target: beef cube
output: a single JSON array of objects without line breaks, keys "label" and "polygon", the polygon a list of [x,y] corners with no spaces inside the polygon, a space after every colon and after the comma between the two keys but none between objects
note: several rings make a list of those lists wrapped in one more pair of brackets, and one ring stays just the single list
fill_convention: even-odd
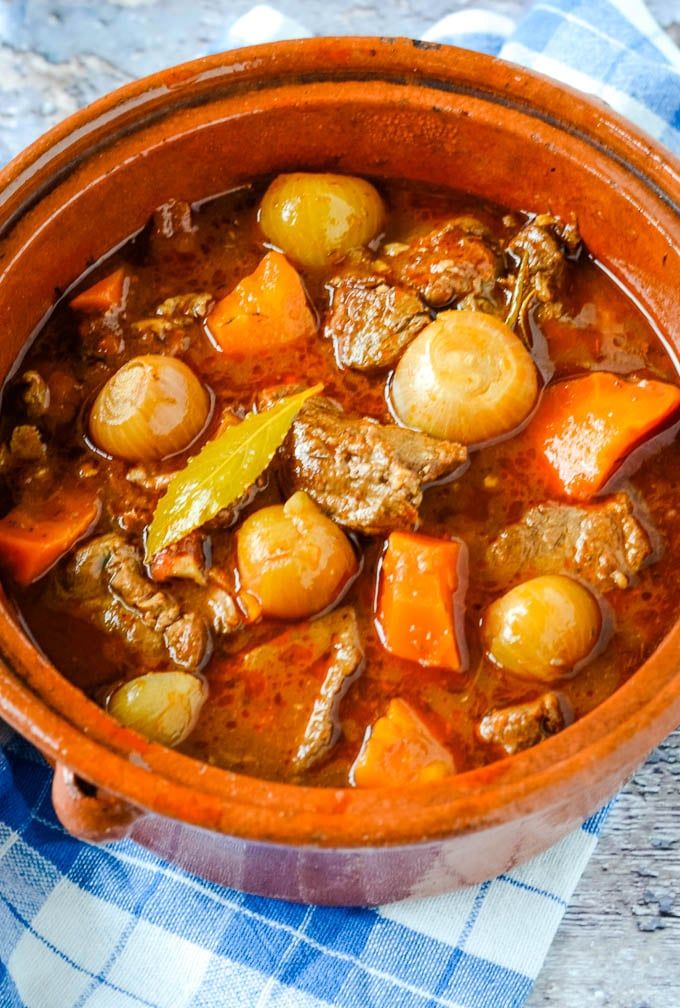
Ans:
[{"label": "beef cube", "polygon": [[319,759],[332,745],[337,734],[336,718],[339,701],[346,689],[350,678],[357,672],[363,657],[356,617],[353,609],[345,608],[331,614],[325,618],[326,624],[321,628],[312,625],[319,636],[319,644],[325,644],[324,652],[330,655],[325,674],[302,735],[293,757],[293,768],[298,772],[305,770]]},{"label": "beef cube", "polygon": [[[161,590],[144,576],[141,559],[135,548],[118,534],[107,534],[89,541],[75,552],[66,571],[65,588],[68,599],[73,604],[81,603],[83,615],[104,629],[121,631],[129,642],[146,652],[155,660],[163,649],[174,664],[188,669],[200,666],[209,644],[208,630],[202,618],[190,611],[183,612],[171,593]],[[131,622],[141,624],[146,631],[129,626]]]},{"label": "beef cube", "polygon": [[407,346],[430,320],[430,316],[422,302],[414,293],[400,286],[390,286],[379,276],[345,276],[334,282],[331,307],[324,328],[324,335],[333,340],[337,360],[342,366],[362,371],[390,367],[395,364]]},{"label": "beef cube", "polygon": [[177,352],[184,352],[190,344],[190,337],[186,334],[182,335],[182,331],[196,324],[206,317],[215,299],[210,293],[201,292],[170,297],[158,305],[154,315],[132,323],[132,329],[147,341],[155,338],[165,343],[172,335],[176,336],[176,344]]},{"label": "beef cube", "polygon": [[347,417],[338,406],[324,397],[314,397],[305,404],[296,418],[282,449],[284,481],[290,491],[305,490],[330,517],[345,527],[368,534],[382,534],[396,528],[417,528],[424,485],[452,472],[468,460],[465,446],[392,425],[382,425],[370,418]]},{"label": "beef cube", "polygon": [[479,733],[484,741],[499,746],[509,755],[513,754],[531,747],[564,729],[573,719],[568,703],[562,695],[550,690],[534,701],[494,710],[485,715],[479,726]]},{"label": "beef cube", "polygon": [[197,613],[190,610],[178,616],[164,631],[164,642],[171,660],[178,666],[188,669],[194,669],[201,666],[205,658],[210,642],[206,625],[204,619]]},{"label": "beef cube", "polygon": [[188,535],[155,554],[149,563],[149,573],[154,581],[161,582],[176,578],[191,580],[203,587],[206,583],[206,557],[205,553],[206,537],[196,530]]},{"label": "beef cube", "polygon": [[524,225],[508,244],[507,250],[520,260],[526,255],[528,274],[539,301],[546,304],[559,298],[564,286],[566,271],[565,245],[569,252],[574,252],[581,240],[575,224],[568,225],[549,215],[538,215],[531,221]]},{"label": "beef cube", "polygon": [[194,319],[202,319],[206,317],[215,299],[211,293],[203,292],[185,294],[168,298],[161,303],[156,309],[155,315],[165,318],[173,319],[179,324],[187,324]]},{"label": "beef cube", "polygon": [[431,307],[440,308],[454,301],[488,289],[493,286],[500,272],[501,264],[500,258],[484,225],[472,218],[457,218],[415,241],[407,250],[396,255],[393,263],[395,274],[402,283],[415,289]]},{"label": "beef cube", "polygon": [[167,490],[168,485],[176,474],[176,471],[164,472],[157,472],[155,466],[138,464],[128,469],[126,474],[126,478],[130,483],[139,488],[153,494],[159,494]]},{"label": "beef cube", "polygon": [[506,528],[487,548],[486,565],[490,579],[499,584],[543,574],[575,574],[585,579],[602,592],[626,588],[654,551],[650,536],[635,514],[629,495],[621,492],[590,505],[575,506],[550,503],[539,505],[528,510],[520,521]]}]

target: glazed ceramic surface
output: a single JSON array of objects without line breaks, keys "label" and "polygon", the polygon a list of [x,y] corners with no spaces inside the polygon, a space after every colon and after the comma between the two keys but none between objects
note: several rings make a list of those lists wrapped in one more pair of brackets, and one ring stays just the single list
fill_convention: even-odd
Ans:
[{"label": "glazed ceramic surface", "polygon": [[[482,55],[406,41],[343,38],[284,43],[207,58],[129,85],[57,127],[20,156],[0,175],[0,378],[11,372],[31,335],[59,296],[93,263],[144,225],[155,206],[171,198],[199,201],[264,173],[306,167],[450,185],[514,208],[577,215],[584,239],[593,255],[630,288],[676,354],[680,351],[680,167],[607,109],[535,76]],[[564,835],[614,792],[654,745],[680,721],[680,626],[675,627],[646,664],[607,702],[560,735],[523,754],[446,780],[399,790],[312,789],[255,780],[202,764],[144,741],[116,723],[61,676],[30,643],[11,604],[4,599],[0,611],[0,713],[56,763],[54,804],[65,825],[78,835],[98,840],[126,834],[204,876],[251,892],[326,903],[376,903],[480,881],[536,854]]]}]

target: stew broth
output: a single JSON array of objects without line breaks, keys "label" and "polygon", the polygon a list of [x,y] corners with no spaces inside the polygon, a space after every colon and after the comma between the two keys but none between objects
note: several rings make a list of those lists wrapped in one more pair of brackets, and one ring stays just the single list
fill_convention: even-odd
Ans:
[{"label": "stew broth", "polygon": [[[11,469],[3,488],[5,506],[42,499],[66,483],[97,489],[102,505],[96,533],[115,530],[139,545],[157,497],[127,479],[131,463],[103,456],[88,439],[87,416],[98,390],[124,362],[140,354],[174,354],[186,362],[211,391],[211,419],[201,441],[216,431],[225,407],[245,416],[266,386],[323,384],[323,393],[352,414],[394,424],[386,388],[390,371],[362,372],[338,366],[332,342],[317,333],[266,358],[225,359],[198,317],[173,330],[135,330],[134,322],[152,317],[164,299],[201,290],[219,299],[256,268],[268,248],[256,217],[265,182],[225,194],[193,210],[191,230],[155,223],[87,275],[79,290],[123,266],[129,286],[124,313],[110,326],[79,317],[63,297],[31,347],[18,374],[5,388],[1,440],[10,445],[14,428],[35,422],[48,449],[44,458]],[[350,534],[361,568],[333,605],[354,607],[364,656],[334,708],[335,739],[312,765],[296,772],[278,758],[281,734],[301,730],[294,697],[308,695],[316,672],[290,667],[287,680],[274,684],[255,670],[248,679],[237,658],[258,644],[277,639],[290,623],[266,617],[227,634],[211,633],[211,650],[201,668],[209,693],[196,728],[178,748],[206,762],[255,775],[327,786],[345,786],[366,734],[394,697],[404,699],[463,771],[504,756],[503,748],[480,737],[479,723],[488,711],[532,701],[550,685],[511,675],[486,655],[479,625],[489,605],[522,577],[511,578],[503,587],[489,581],[486,551],[493,540],[534,506],[560,498],[547,488],[531,442],[522,427],[511,435],[471,450],[468,468],[425,488],[418,532],[430,537],[462,539],[468,549],[468,575],[463,618],[468,664],[462,669],[427,667],[391,654],[383,645],[375,623],[376,585],[387,536]],[[580,718],[618,689],[652,652],[677,617],[680,597],[680,514],[675,501],[680,451],[667,423],[636,470],[610,482],[605,489],[627,492],[651,537],[653,554],[626,587],[595,591],[605,617],[598,651],[573,676],[556,678],[555,686]],[[533,354],[543,383],[596,371],[677,384],[675,365],[662,341],[629,297],[583,249],[566,255],[567,276],[557,317],[543,317],[535,304],[528,315]],[[123,680],[172,664],[157,657],[148,662],[124,635],[89,620],[80,605],[70,605],[61,583],[67,557],[43,577],[24,588],[10,582],[10,590],[35,641],[63,674],[102,704]],[[529,218],[461,194],[408,183],[379,183],[389,213],[382,244],[407,245],[453,217],[470,216],[484,225],[493,240],[504,245]],[[246,515],[286,498],[271,466],[260,486],[240,510],[232,526],[209,530],[210,563],[234,577],[236,532]],[[323,321],[329,304],[328,281],[346,266],[335,263],[325,270],[300,270],[319,321]],[[38,372],[52,389],[52,409],[36,422],[27,416],[25,372]],[[166,586],[180,605],[206,614],[206,588],[178,577]],[[173,471],[198,449],[196,443],[180,454],[146,468],[155,474]]]}]

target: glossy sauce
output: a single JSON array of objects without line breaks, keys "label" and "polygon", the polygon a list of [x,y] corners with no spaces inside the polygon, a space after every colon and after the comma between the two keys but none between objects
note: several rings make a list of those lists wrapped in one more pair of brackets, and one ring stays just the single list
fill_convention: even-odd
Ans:
[{"label": "glossy sauce", "polygon": [[[533,459],[520,434],[473,452],[465,475],[426,490],[421,512],[423,534],[460,537],[470,550],[465,626],[470,663],[465,673],[426,668],[391,656],[382,648],[373,623],[376,574],[384,539],[355,537],[362,568],[342,602],[355,604],[366,656],[340,705],[339,740],[326,756],[303,776],[304,783],[336,785],[347,784],[348,770],[366,731],[394,696],[407,699],[452,753],[460,771],[499,757],[477,734],[478,721],[490,708],[533,699],[542,689],[505,674],[482,655],[478,625],[486,607],[496,597],[479,573],[484,546],[532,505],[549,499],[534,473]],[[26,357],[24,368],[37,367],[45,374],[67,362],[89,405],[105,380],[127,359],[141,353],[163,352],[163,344],[151,345],[133,332],[129,323],[151,315],[164,298],[202,289],[221,297],[258,264],[265,247],[255,219],[261,185],[225,195],[202,206],[194,215],[195,231],[169,240],[143,233],[86,277],[84,287],[123,263],[133,277],[126,312],[124,353],[86,360],[82,353],[77,319],[64,302],[58,306]],[[680,450],[674,441],[657,448],[623,487],[632,490],[658,534],[658,559],[641,571],[632,587],[606,593],[612,636],[604,650],[571,679],[558,685],[580,717],[617,689],[651,653],[677,615],[680,597],[680,512],[675,502]],[[678,382],[674,365],[656,333],[626,295],[584,252],[570,267],[569,286],[562,317],[534,327],[534,352],[543,377],[562,377],[599,369]],[[250,408],[259,388],[286,382],[323,382],[326,393],[349,412],[391,422],[385,394],[385,376],[338,370],[330,343],[317,336],[266,361],[225,362],[198,323],[183,333],[189,344],[181,355],[212,390],[217,407],[232,406],[242,414]],[[281,774],[244,743],[257,721],[263,733],[278,731],[283,720],[266,682],[245,684],[232,677],[234,654],[279,634],[286,625],[269,620],[228,637],[215,637],[212,656],[203,670],[212,691],[208,702],[222,707],[224,730],[200,741],[188,738],[181,750],[208,762],[273,778]],[[78,685],[101,702],[116,683],[146,671],[117,635],[100,632],[82,620],[65,616],[55,571],[27,590],[11,590],[38,646]],[[390,211],[387,241],[404,241],[457,213],[475,214],[500,238],[514,233],[524,217],[455,193],[400,183],[380,185]],[[139,493],[125,478],[126,464],[97,457],[86,445],[81,409],[78,421],[49,443],[49,471],[36,494],[68,478],[87,479],[100,488],[105,505],[100,531],[119,528],[123,500],[134,509]],[[224,530],[212,536],[213,562],[233,568],[233,532]],[[320,317],[328,304],[327,274],[302,273]],[[11,385],[5,393],[2,434],[5,440],[15,423],[26,423]],[[201,588],[175,581],[170,589],[177,598],[200,609]],[[282,499],[273,478],[245,511]]]}]

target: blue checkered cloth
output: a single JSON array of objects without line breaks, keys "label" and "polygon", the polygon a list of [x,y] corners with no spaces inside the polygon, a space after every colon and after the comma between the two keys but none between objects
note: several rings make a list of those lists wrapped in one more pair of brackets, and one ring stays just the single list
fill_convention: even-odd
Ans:
[{"label": "blue checkered cloth", "polygon": [[[51,770],[33,748],[0,725],[0,1007],[7,1008],[291,1008],[518,1008],[527,997],[572,893],[594,847],[606,810],[540,857],[485,884],[438,897],[367,909],[340,909],[295,905],[239,894],[186,873],[128,840],[95,847],[69,837],[55,819],[50,800]],[[680,152],[680,55],[640,3],[630,0],[537,3],[519,24],[475,10],[446,17],[427,33],[428,39],[467,45],[507,57],[598,95],[670,147]],[[215,47],[303,35],[304,28],[270,8],[258,7],[229,27]]]}]

